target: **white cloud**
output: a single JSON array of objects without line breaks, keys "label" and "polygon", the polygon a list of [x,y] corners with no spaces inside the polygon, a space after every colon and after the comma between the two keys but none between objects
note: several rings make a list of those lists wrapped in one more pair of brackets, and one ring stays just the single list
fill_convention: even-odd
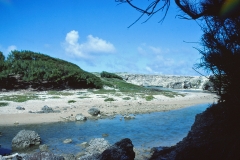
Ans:
[{"label": "white cloud", "polygon": [[8,46],[7,51],[8,52],[10,52],[16,50],[18,48],[14,45],[10,45],[12,46]]},{"label": "white cloud", "polygon": [[150,67],[146,66],[146,68],[145,68],[148,72],[152,73],[153,71]]},{"label": "white cloud", "polygon": [[89,58],[93,56],[92,54],[95,53],[111,53],[115,52],[115,48],[114,45],[98,37],[93,37],[95,36],[89,35],[87,37],[87,41],[83,43],[79,43],[78,40],[79,40],[79,36],[78,31],[73,30],[66,34],[65,43],[64,47],[66,52],[72,55],[83,58]]},{"label": "white cloud", "polygon": [[146,52],[142,47],[138,47],[137,49],[140,54],[146,54]]},{"label": "white cloud", "polygon": [[160,54],[162,52],[161,48],[157,47],[149,46],[149,49],[153,52],[157,54]]}]

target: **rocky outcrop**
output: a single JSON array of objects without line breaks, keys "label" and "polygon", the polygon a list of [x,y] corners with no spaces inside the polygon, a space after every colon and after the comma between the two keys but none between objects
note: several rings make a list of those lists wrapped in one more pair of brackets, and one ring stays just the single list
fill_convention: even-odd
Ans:
[{"label": "rocky outcrop", "polygon": [[182,89],[191,89],[189,88],[198,89],[202,89],[204,84],[208,81],[208,78],[201,76],[185,76],[159,75],[155,75],[137,74],[119,73],[117,74],[123,78],[123,79],[129,83],[131,83],[142,86],[159,86],[167,88]]},{"label": "rocky outcrop", "polygon": [[127,138],[121,140],[120,141],[115,143],[115,144],[104,151],[101,155],[99,159],[102,160],[134,160],[135,156],[135,152],[133,150],[133,145],[131,140]]},{"label": "rocky outcrop", "polygon": [[42,108],[40,111],[32,112],[34,111],[29,111],[29,113],[59,113],[62,111],[58,110],[54,110],[50,107],[49,107],[46,105],[43,107]]},{"label": "rocky outcrop", "polygon": [[[209,108],[204,112],[196,116],[195,121],[188,134],[185,138],[174,146],[165,148],[157,147],[153,149],[153,154],[150,160],[157,160],[161,159],[170,160],[213,160],[217,159],[221,160],[240,159],[240,145],[239,147],[240,142],[239,133],[240,135],[239,124],[239,115],[234,112],[229,110],[229,107],[233,107],[233,104],[220,103],[214,105]],[[238,111],[239,114],[239,108]]]},{"label": "rocky outcrop", "polygon": [[13,138],[12,143],[12,149],[15,150],[23,150],[29,148],[30,146],[39,145],[41,141],[41,140],[40,136],[35,131],[27,130],[22,130]]},{"label": "rocky outcrop", "polygon": [[88,112],[89,114],[93,116],[98,116],[96,115],[100,114],[100,110],[98,108],[94,107],[93,107],[89,109]]},{"label": "rocky outcrop", "polygon": [[89,146],[85,149],[86,151],[85,155],[79,158],[79,160],[134,160],[135,156],[135,152],[133,150],[133,145],[131,140],[127,138],[123,139],[111,146],[110,145],[104,138],[94,138],[96,139],[92,139],[89,143]]},{"label": "rocky outcrop", "polygon": [[25,108],[20,106],[17,106],[16,109],[19,110],[25,110]]},{"label": "rocky outcrop", "polygon": [[93,159],[97,160],[101,153],[109,147],[110,147],[110,144],[103,138],[95,138],[93,139],[88,143],[88,147],[85,148],[85,155],[79,158],[81,160],[89,160]]}]

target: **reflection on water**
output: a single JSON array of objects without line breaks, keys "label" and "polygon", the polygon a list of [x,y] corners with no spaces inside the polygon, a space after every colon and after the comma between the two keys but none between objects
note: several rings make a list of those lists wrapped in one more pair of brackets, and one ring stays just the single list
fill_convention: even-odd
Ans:
[{"label": "reflection on water", "polygon": [[[112,144],[118,141],[123,138],[130,138],[136,148],[146,147],[166,146],[170,146],[175,144],[179,141],[186,136],[192,125],[196,114],[200,113],[206,109],[210,104],[203,104],[182,109],[169,111],[165,112],[159,112],[147,114],[136,115],[136,119],[130,120],[120,120],[121,116],[117,116],[113,119],[88,120],[85,122],[66,122],[46,124],[31,125],[27,125],[10,127],[0,127],[0,131],[2,132],[2,136],[0,138],[0,143],[3,148],[11,148],[11,141],[18,132],[23,129],[36,131],[40,135],[43,144],[47,144],[54,152],[74,153],[75,154],[81,151],[81,148],[77,145],[83,142],[88,141],[93,138],[101,138],[103,134],[108,134],[109,136],[104,138]],[[69,144],[63,144],[63,140],[70,138],[74,141]]]}]

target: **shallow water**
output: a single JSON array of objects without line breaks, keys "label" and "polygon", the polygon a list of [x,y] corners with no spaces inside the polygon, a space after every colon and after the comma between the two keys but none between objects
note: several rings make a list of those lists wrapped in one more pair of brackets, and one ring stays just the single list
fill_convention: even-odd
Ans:
[{"label": "shallow water", "polygon": [[[160,112],[145,114],[136,115],[136,118],[132,120],[120,120],[121,116],[120,115],[113,119],[88,120],[85,122],[66,122],[45,124],[31,125],[27,125],[8,127],[0,127],[0,131],[2,132],[2,136],[0,138],[0,143],[2,146],[2,148],[6,148],[11,149],[11,141],[18,132],[23,129],[36,131],[40,135],[43,144],[47,144],[52,151],[56,153],[71,153],[75,154],[81,151],[81,147],[76,145],[86,141],[89,142],[93,138],[102,138],[102,134],[108,134],[109,136],[104,138],[112,144],[118,141],[123,138],[130,138],[136,148],[144,148],[160,146],[170,146],[175,144],[184,138],[187,134],[191,127],[195,119],[195,115],[204,111],[210,104],[202,104],[194,106],[181,109],[164,112]],[[63,140],[70,138],[74,141],[69,144],[64,144]]]},{"label": "shallow water", "polygon": [[167,88],[159,86],[146,86],[146,88],[154,89],[167,91],[180,92],[192,92],[196,93],[194,92],[201,93],[212,93],[206,90],[198,89],[179,89]]}]

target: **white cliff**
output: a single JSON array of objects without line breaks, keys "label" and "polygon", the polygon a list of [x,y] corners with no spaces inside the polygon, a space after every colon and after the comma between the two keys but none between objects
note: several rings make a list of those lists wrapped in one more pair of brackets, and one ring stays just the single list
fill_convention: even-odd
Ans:
[{"label": "white cliff", "polygon": [[129,83],[132,83],[137,85],[146,86],[159,86],[169,88],[180,89],[185,88],[202,89],[204,84],[209,81],[208,80],[206,77],[200,76],[184,76],[166,75],[156,75],[138,74],[121,73],[117,73],[117,75],[121,76],[123,79]]}]

